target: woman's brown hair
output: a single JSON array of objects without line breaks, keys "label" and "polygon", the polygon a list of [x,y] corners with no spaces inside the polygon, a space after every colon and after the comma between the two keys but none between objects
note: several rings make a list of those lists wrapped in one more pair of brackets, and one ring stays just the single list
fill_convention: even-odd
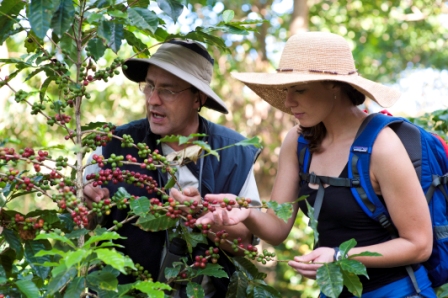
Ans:
[{"label": "woman's brown hair", "polygon": [[[326,129],[323,123],[322,122],[312,127],[306,127],[300,126],[300,132],[309,143],[309,147],[310,153],[315,153],[320,151],[320,146],[322,141],[326,134]],[[365,95],[356,89],[348,83],[336,83],[341,87],[341,91],[345,93],[349,98],[353,105],[357,106],[365,102]]]}]

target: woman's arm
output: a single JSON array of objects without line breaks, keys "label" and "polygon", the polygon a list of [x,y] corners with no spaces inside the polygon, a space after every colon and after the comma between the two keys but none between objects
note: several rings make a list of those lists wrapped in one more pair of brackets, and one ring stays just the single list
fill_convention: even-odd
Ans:
[{"label": "woman's arm", "polygon": [[[253,209],[235,209],[230,212],[220,209],[198,220],[198,223],[213,223],[221,225],[233,225],[242,221],[252,233],[260,238],[273,245],[277,245],[284,241],[288,235],[291,229],[298,210],[297,202],[294,206],[293,216],[285,223],[282,219],[278,218],[272,210],[265,212]],[[296,151],[297,151],[297,137],[298,139],[297,127],[293,127],[288,133],[282,145],[280,153],[278,170],[271,196],[271,199],[279,203],[293,202],[298,198],[299,184],[298,163]],[[222,200],[224,197],[229,198],[235,198],[227,194],[220,194],[218,195],[207,195],[206,198],[210,200]]]}]

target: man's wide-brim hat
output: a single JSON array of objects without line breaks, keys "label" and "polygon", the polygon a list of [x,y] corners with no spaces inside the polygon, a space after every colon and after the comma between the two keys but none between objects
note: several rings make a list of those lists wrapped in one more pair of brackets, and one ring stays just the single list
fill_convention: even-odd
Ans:
[{"label": "man's wide-brim hat", "polygon": [[146,59],[130,58],[125,63],[126,69],[123,68],[123,72],[128,79],[138,83],[145,81],[149,64],[159,67],[185,81],[204,93],[208,98],[204,105],[205,106],[225,114],[228,113],[227,107],[221,98],[211,89],[210,85],[213,72],[213,65],[214,61],[203,46],[193,41],[177,40],[171,40],[161,45],[155,53],[150,58]]},{"label": "man's wide-brim hat", "polygon": [[342,36],[324,32],[306,32],[296,34],[289,38],[282,53],[277,73],[232,73],[232,76],[244,83],[258,95],[273,106],[287,113],[292,112],[284,106],[286,95],[282,90],[289,86],[293,86],[299,83],[322,81],[337,81],[347,83],[383,107],[391,107],[400,97],[400,93],[396,90],[364,78],[359,75],[356,69],[352,53],[348,43]]}]

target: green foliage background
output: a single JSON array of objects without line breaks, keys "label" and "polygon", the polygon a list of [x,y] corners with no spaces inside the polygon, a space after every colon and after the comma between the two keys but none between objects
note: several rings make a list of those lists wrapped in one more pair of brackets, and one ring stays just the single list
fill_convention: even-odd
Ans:
[{"label": "green foliage background", "polygon": [[[269,106],[230,77],[230,72],[274,71],[279,59],[282,46],[293,30],[292,26],[297,8],[302,7],[304,0],[291,1],[290,9],[278,9],[280,1],[264,0],[247,1],[236,0],[216,1],[188,1],[189,11],[185,11],[183,16],[175,25],[166,17],[166,30],[174,34],[190,28],[221,22],[223,8],[235,10],[235,19],[261,18],[266,21],[255,32],[243,37],[223,34],[228,51],[224,52],[214,47],[209,48],[215,59],[214,89],[226,102],[232,112],[228,115],[222,115],[206,109],[203,113],[209,119],[233,128],[247,136],[259,136],[263,141],[264,149],[256,164],[256,178],[263,198],[268,199],[275,175],[280,145],[285,133],[294,123],[294,119]],[[358,70],[364,77],[390,84],[397,81],[404,70],[430,67],[441,71],[448,67],[448,28],[442,25],[440,16],[448,13],[447,3],[439,0],[393,1],[366,1],[354,0],[330,1],[314,0],[306,2],[307,12],[300,11],[305,21],[302,29],[330,31],[345,36],[351,43]],[[145,116],[143,99],[136,86],[120,75],[102,85],[96,85],[90,89],[91,99],[84,104],[84,121],[107,121],[119,125]],[[46,147],[56,146],[60,141],[54,137],[54,128],[49,128],[41,118],[31,116],[29,108],[16,104],[7,88],[0,88],[0,142],[21,148],[25,146]],[[271,263],[262,268],[269,274],[267,280],[286,297],[316,297],[316,287],[313,281],[305,280],[298,276],[284,263]],[[291,259],[294,255],[308,252],[312,246],[311,230],[307,227],[304,215],[299,215],[288,239],[280,246],[273,248],[262,242],[262,248],[275,249],[280,259]],[[4,40],[1,50],[1,58],[16,58],[26,53],[30,46],[28,36],[22,35],[16,38]],[[446,137],[447,131],[448,110],[444,109],[432,115],[423,115],[413,120],[419,124],[435,130]],[[125,45],[116,53],[106,49],[106,57],[98,64],[109,65],[115,57],[126,58],[135,54],[131,46]],[[26,85],[18,85],[23,81],[16,77],[11,84],[18,89],[32,90],[31,86],[41,86],[45,77],[37,75],[30,79]],[[26,212],[36,207],[45,207],[49,203],[36,197],[29,197],[26,202],[16,206]],[[10,66],[2,66],[0,73],[1,78],[15,70]],[[148,36],[144,38],[148,46],[159,42]],[[56,95],[57,90],[50,90]]]}]

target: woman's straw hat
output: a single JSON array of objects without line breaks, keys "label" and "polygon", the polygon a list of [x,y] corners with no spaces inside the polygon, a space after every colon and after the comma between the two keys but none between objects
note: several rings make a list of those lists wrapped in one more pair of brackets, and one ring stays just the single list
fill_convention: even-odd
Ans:
[{"label": "woman's straw hat", "polygon": [[369,98],[373,100],[383,107],[390,107],[399,99],[400,95],[398,91],[388,87],[361,77],[356,70],[353,57],[348,43],[343,37],[331,33],[321,32],[306,32],[299,33],[289,38],[282,53],[277,73],[232,73],[233,76],[244,83],[258,95],[273,106],[287,113],[291,113],[289,109],[284,106],[285,94],[282,90],[288,86],[292,86],[298,83],[328,80],[335,81],[345,82],[351,85]]}]

